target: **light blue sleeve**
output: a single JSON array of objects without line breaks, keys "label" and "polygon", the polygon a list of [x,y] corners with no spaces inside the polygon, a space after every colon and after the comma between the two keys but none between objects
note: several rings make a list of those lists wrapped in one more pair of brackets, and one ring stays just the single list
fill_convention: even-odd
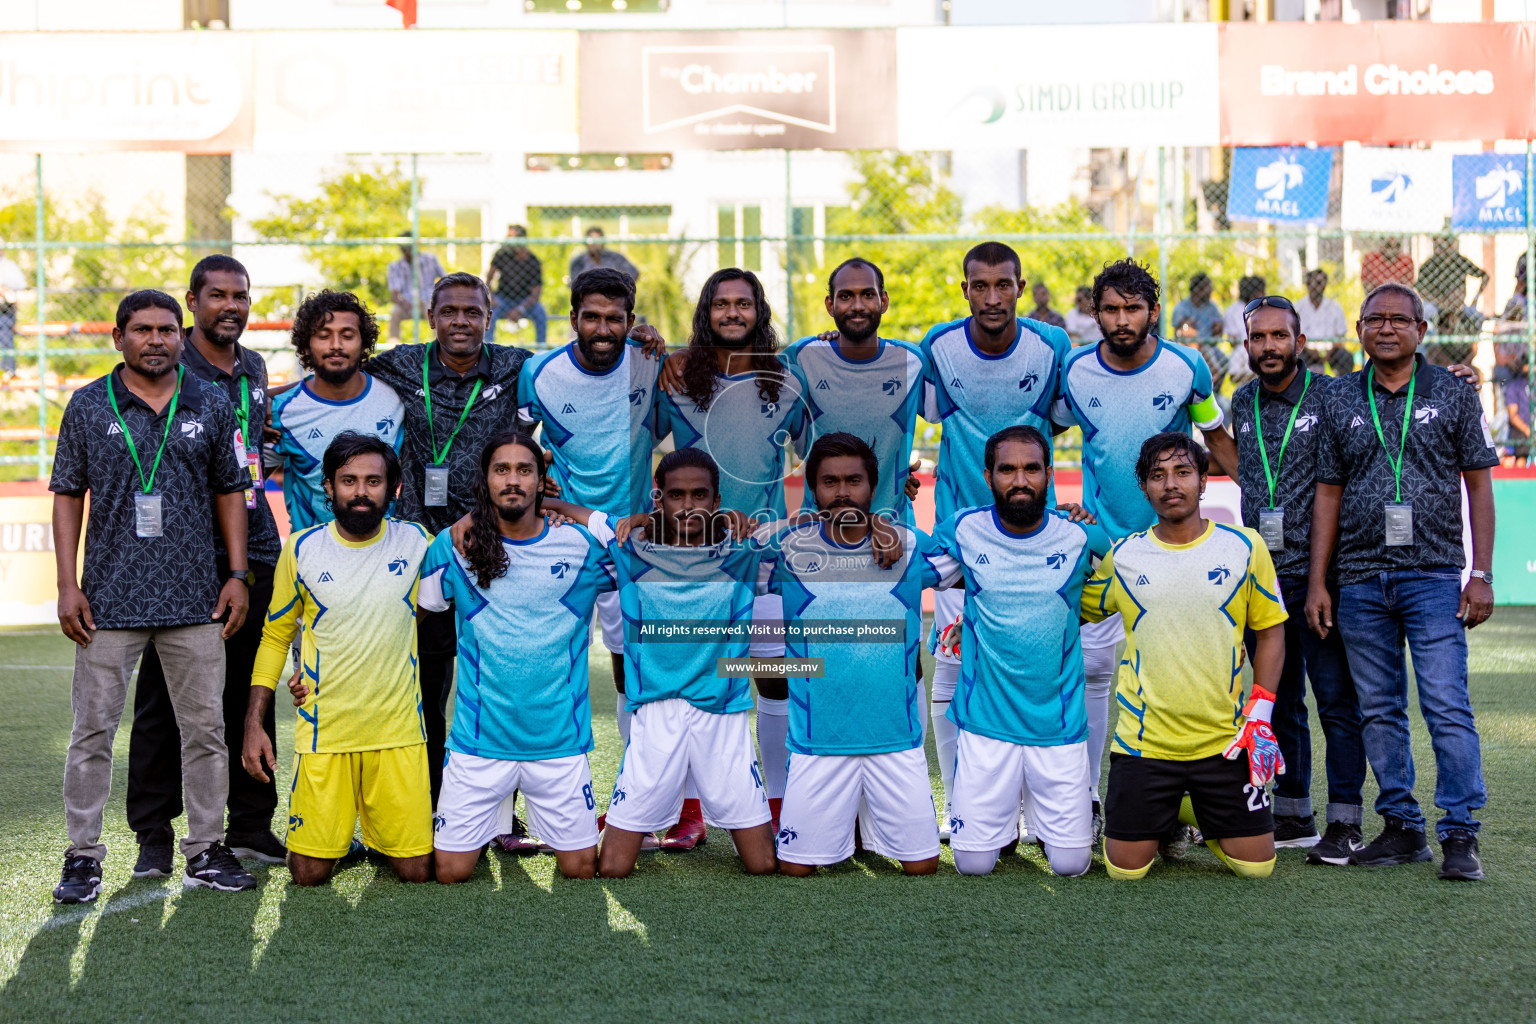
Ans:
[{"label": "light blue sleeve", "polygon": [[1084,530],[1087,535],[1087,548],[1096,559],[1102,559],[1112,546],[1113,541],[1101,525],[1096,524],[1078,523],[1077,525]]},{"label": "light blue sleeve", "polygon": [[1204,358],[1196,358],[1193,367],[1194,375],[1191,387],[1192,394],[1188,405],[1194,406],[1199,404],[1211,396],[1213,391],[1213,382],[1209,366]]},{"label": "light blue sleeve", "polygon": [[452,543],[451,531],[445,530],[433,539],[424,556],[420,568],[420,582],[418,590],[418,604],[427,611],[439,612],[447,610],[456,598],[456,583],[460,573],[451,570],[455,555]]}]

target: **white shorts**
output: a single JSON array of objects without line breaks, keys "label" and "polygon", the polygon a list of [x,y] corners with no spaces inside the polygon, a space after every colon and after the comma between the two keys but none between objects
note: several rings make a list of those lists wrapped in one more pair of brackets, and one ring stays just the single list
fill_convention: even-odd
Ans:
[{"label": "white shorts", "polygon": [[848,756],[793,754],[789,757],[788,776],[777,841],[778,858],[795,864],[826,865],[839,863],[854,855],[854,820],[859,823],[863,844],[870,851],[905,862],[920,861],[940,855],[940,845],[927,762],[922,747],[877,755]]},{"label": "white shorts", "polygon": [[1096,623],[1082,623],[1080,633],[1081,648],[1088,649],[1111,647],[1125,639],[1122,614],[1117,612]]},{"label": "white shorts", "polygon": [[598,594],[596,604],[604,644],[611,654],[622,654],[624,650],[624,639],[622,613],[620,605],[620,598],[617,592]]},{"label": "white shorts", "polygon": [[644,703],[633,714],[629,741],[626,745],[607,813],[607,825],[624,830],[645,833],[672,826],[679,818],[686,786],[690,781],[701,803],[706,823],[733,831],[765,824],[771,817],[754,750],[748,712],[716,714],[700,710],[681,698]]},{"label": "white shorts", "polygon": [[754,626],[778,624],[778,628],[769,636],[760,638],[759,634],[754,633],[749,652],[752,658],[779,658],[785,655],[784,631],[782,626],[783,612],[781,596],[775,594],[757,596],[753,601],[752,622]]},{"label": "white shorts", "polygon": [[434,820],[434,847],[449,852],[469,852],[485,846],[498,832],[497,810],[503,801],[519,790],[524,794],[532,833],[556,851],[584,850],[598,844],[595,804],[587,756],[577,755],[541,760],[507,760],[487,758],[450,751],[444,768],[442,787]]},{"label": "white shorts", "polygon": [[[934,615],[933,620],[936,633],[940,633],[963,612],[965,591],[961,588],[934,589]],[[933,654],[938,663],[960,665],[961,658],[943,654],[936,645]]]},{"label": "white shorts", "polygon": [[1054,746],[1029,746],[990,738],[961,729],[958,734],[956,765],[951,794],[951,849],[970,852],[992,852],[1016,839],[1021,804],[1031,835],[1054,847],[1075,848],[1092,846],[1090,765],[1086,742]]}]

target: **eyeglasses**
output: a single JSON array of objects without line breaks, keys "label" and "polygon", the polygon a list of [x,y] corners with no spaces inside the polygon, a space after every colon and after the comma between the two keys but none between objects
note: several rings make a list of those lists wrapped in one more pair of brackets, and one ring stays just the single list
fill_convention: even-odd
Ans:
[{"label": "eyeglasses", "polygon": [[1395,331],[1406,331],[1416,326],[1420,321],[1411,317],[1399,315],[1390,316],[1378,314],[1371,314],[1360,318],[1361,325],[1370,330],[1379,330],[1388,325]]}]

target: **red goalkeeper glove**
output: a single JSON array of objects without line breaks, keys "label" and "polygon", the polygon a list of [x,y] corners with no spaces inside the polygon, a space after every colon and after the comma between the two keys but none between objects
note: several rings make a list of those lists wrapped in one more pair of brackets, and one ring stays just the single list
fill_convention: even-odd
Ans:
[{"label": "red goalkeeper glove", "polygon": [[1248,753],[1251,783],[1256,787],[1262,787],[1287,770],[1270,723],[1274,707],[1275,695],[1255,684],[1248,702],[1243,709],[1245,721],[1232,742],[1223,753],[1228,760],[1235,760],[1243,750]]},{"label": "red goalkeeper glove", "polygon": [[939,652],[948,657],[960,657],[963,634],[963,615],[957,615],[954,621],[948,625],[941,631],[939,639]]}]

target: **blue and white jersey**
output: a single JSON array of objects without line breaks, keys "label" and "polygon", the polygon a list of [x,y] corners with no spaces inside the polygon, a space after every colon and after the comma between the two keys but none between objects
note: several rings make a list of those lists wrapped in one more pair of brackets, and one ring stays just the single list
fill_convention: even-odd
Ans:
[{"label": "blue and white jersey", "polygon": [[[769,552],[763,543],[777,524],[768,524],[743,543],[730,539],[700,547],[657,544],[642,532],[630,535],[622,545],[616,543],[608,517],[593,514],[588,529],[606,547],[613,565],[624,626],[625,690],[630,710],[654,701],[682,699],[706,712],[721,714],[751,709],[750,677],[716,678],[717,658],[747,658],[750,644],[748,629],[761,568]],[[723,630],[719,636],[703,635],[695,630],[708,626]]]},{"label": "blue and white jersey", "polygon": [[[786,657],[824,659],[824,678],[789,677],[789,751],[818,755],[869,755],[917,748],[923,744],[923,699],[914,672],[921,636],[921,593],[938,579],[924,553],[931,540],[920,532],[905,527],[903,558],[887,570],[876,567],[869,537],[856,546],[843,546],[828,536],[820,521],[782,528],[775,538],[776,555],[767,584],[770,591],[781,596],[787,630]],[[897,626],[899,632],[887,640],[857,633],[883,625]],[[818,639],[813,631],[830,626],[843,632]]]},{"label": "blue and white jersey", "polygon": [[[971,336],[972,318],[968,317],[932,327],[920,345],[931,369],[926,378],[923,419],[942,426],[935,492],[935,521],[942,521],[962,508],[985,505],[994,500],[984,478],[986,440],[1008,426],[1025,425],[1038,428],[1048,441],[1052,436],[1051,407],[1056,398],[1061,367],[1071,350],[1071,341],[1062,329],[1019,316],[1015,340],[1005,352],[991,356],[977,347]],[[1053,486],[1047,503],[1056,504]]]},{"label": "blue and white jersey", "polygon": [[[904,490],[910,462],[917,416],[921,408],[926,364],[921,349],[905,342],[881,339],[875,358],[854,362],[843,355],[837,342],[808,337],[797,341],[784,352],[785,363],[799,380],[805,399],[809,422],[796,447],[804,457],[817,436],[844,431],[867,441],[875,452],[880,472],[871,509],[909,518],[911,512]],[[807,485],[804,508],[815,509],[811,486]]]},{"label": "blue and white jersey", "polygon": [[1157,520],[1137,481],[1135,466],[1144,441],[1163,431],[1189,433],[1192,425],[1206,430],[1221,426],[1224,417],[1214,399],[1210,370],[1196,349],[1159,339],[1155,356],[1136,370],[1124,372],[1111,369],[1100,356],[1100,345],[1083,346],[1070,352],[1063,367],[1060,395],[1052,410],[1054,421],[1065,426],[1082,426],[1083,505],[1094,514],[1108,536],[1116,540],[1150,528]]},{"label": "blue and white jersey", "polygon": [[786,512],[784,485],[787,442],[801,435],[805,428],[805,408],[797,378],[785,371],[778,376],[779,390],[775,401],[761,395],[756,372],[717,375],[717,388],[706,409],[699,409],[687,395],[662,393],[658,398],[657,437],[672,434],[675,448],[697,447],[709,453],[719,466],[721,509],[734,509],[763,520],[784,519]]},{"label": "blue and white jersey", "polygon": [[598,593],[612,591],[611,565],[604,546],[579,525],[545,526],[539,536],[523,541],[501,538],[509,563],[506,573],[481,589],[465,557],[454,548],[450,530],[438,534],[423,563],[418,599],[421,607],[438,612],[453,606],[458,635],[455,707],[447,747],[465,754],[505,760],[536,760],[584,754],[593,748],[589,694],[588,659],[592,613]]},{"label": "blue and white jersey", "polygon": [[1053,746],[1082,742],[1087,736],[1079,610],[1082,590],[1092,575],[1091,556],[1108,550],[1108,538],[1097,528],[1071,523],[1065,514],[1049,509],[1036,531],[1021,535],[1006,531],[992,506],[961,510],[935,527],[930,566],[945,587],[963,573],[965,589],[961,674],[947,716],[965,731],[1027,746]]},{"label": "blue and white jersey", "polygon": [[271,451],[284,465],[283,494],[293,532],[334,520],[323,485],[322,461],[325,450],[337,434],[349,430],[376,436],[400,451],[403,439],[404,406],[396,392],[386,383],[364,372],[364,390],[354,399],[338,402],[320,398],[310,388],[311,375],[301,384],[274,397],[271,408],[271,424],[281,434]]},{"label": "blue and white jersey", "polygon": [[652,503],[651,456],[655,441],[656,384],[661,362],[642,355],[639,343],[628,342],[618,363],[599,374],[583,368],[576,358],[576,341],[528,359],[518,378],[519,417],[543,425],[543,442],[553,453],[552,472],[566,500],[595,510],[622,515],[648,510]]}]

